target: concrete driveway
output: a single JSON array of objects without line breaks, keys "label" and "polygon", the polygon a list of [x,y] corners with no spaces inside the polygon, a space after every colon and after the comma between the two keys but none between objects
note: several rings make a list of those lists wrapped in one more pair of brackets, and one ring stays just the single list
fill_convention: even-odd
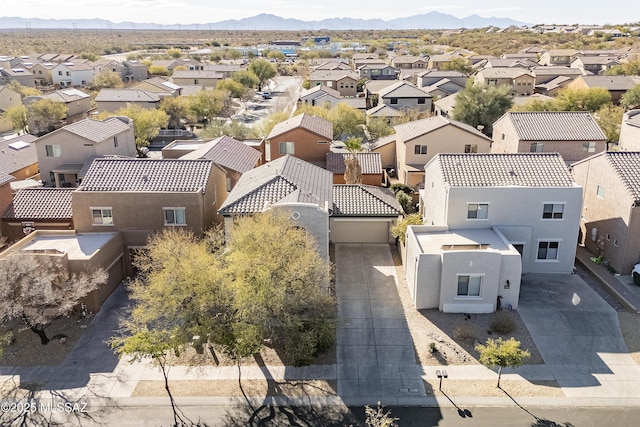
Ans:
[{"label": "concrete driveway", "polygon": [[401,402],[406,403],[415,398],[417,403],[423,401],[426,395],[422,377],[422,367],[417,364],[412,340],[397,290],[395,269],[389,246],[385,244],[337,244],[335,248],[336,282],[339,324],[337,332],[337,372],[338,394],[347,404],[375,404],[378,400],[389,406]]},{"label": "concrete driveway", "polygon": [[519,312],[547,366],[567,397],[590,397],[597,396],[621,398],[640,397],[640,369],[628,354],[620,329],[616,312],[577,275],[527,274],[522,278]]}]

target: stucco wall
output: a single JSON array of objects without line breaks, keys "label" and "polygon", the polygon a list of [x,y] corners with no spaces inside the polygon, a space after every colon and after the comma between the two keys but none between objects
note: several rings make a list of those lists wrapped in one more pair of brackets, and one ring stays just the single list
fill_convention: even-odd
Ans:
[{"label": "stucco wall", "polygon": [[288,203],[286,204],[280,204],[271,208],[277,211],[287,211],[293,220],[300,224],[305,230],[314,237],[318,245],[318,250],[322,258],[328,260],[329,258],[329,215],[328,211],[321,209],[316,205],[300,203]]},{"label": "stucco wall", "polygon": [[279,142],[294,142],[294,152],[292,155],[298,158],[317,165],[326,165],[326,155],[330,150],[330,144],[331,140],[301,128],[297,128],[274,137],[269,140],[271,157],[271,161],[283,156],[279,151]]},{"label": "stucco wall", "polygon": [[619,147],[620,151],[640,151],[640,126],[636,125],[630,125],[627,121],[631,118],[635,118],[636,122],[640,116],[640,110],[632,110],[625,113],[621,125],[619,141]]}]

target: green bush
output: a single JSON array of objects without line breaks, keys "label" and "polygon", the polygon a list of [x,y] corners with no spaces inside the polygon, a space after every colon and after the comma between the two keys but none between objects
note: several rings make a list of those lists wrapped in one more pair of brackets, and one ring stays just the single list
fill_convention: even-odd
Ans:
[{"label": "green bush", "polygon": [[396,195],[400,191],[404,192],[405,194],[409,194],[413,193],[413,189],[409,186],[405,184],[401,183],[395,183],[390,186],[390,188]]}]

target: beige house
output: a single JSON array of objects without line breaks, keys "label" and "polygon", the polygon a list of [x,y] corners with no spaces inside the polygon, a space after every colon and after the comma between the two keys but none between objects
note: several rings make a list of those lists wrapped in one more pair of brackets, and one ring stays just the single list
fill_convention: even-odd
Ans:
[{"label": "beige house", "polygon": [[640,76],[612,75],[613,76],[599,75],[581,75],[567,84],[567,87],[573,89],[589,89],[598,87],[607,89],[611,95],[612,100],[615,104],[619,103],[621,97],[629,90],[640,84]]},{"label": "beige house", "polygon": [[52,231],[38,230],[25,237],[1,254],[0,260],[5,257],[32,254],[40,256],[53,257],[57,260],[72,274],[77,274],[101,268],[107,272],[109,278],[106,283],[79,301],[86,305],[89,311],[97,312],[101,305],[126,276],[122,248],[122,236],[119,232],[91,233],[80,233],[73,231]]},{"label": "beige house", "polygon": [[171,82],[178,86],[184,87],[185,86],[200,86],[208,88],[214,88],[218,82],[224,78],[224,73],[212,70],[175,70],[171,78]]},{"label": "beige house", "polygon": [[157,93],[139,89],[116,89],[106,88],[99,91],[95,99],[97,109],[101,112],[115,112],[126,107],[130,104],[139,106],[146,109],[158,109],[162,97]]},{"label": "beige house", "polygon": [[421,205],[424,210],[424,226],[411,226],[407,233],[405,263],[407,283],[416,309],[437,308],[444,312],[483,313],[495,311],[499,296],[503,307],[517,308],[518,304],[521,273],[571,273],[574,265],[582,194],[582,188],[574,182],[563,160],[557,153],[547,154],[439,154],[425,166],[425,189],[421,193]]},{"label": "beige house", "polygon": [[323,85],[317,85],[300,93],[298,102],[304,105],[319,106],[332,108],[340,102],[342,99],[341,93],[336,90]]},{"label": "beige house", "polygon": [[571,63],[572,58],[580,53],[580,51],[573,49],[551,49],[541,54],[538,63],[543,66],[566,66],[568,67]]},{"label": "beige house", "polygon": [[34,82],[36,86],[44,86],[53,85],[52,70],[56,64],[48,62],[38,62],[33,65],[30,70],[34,78]]},{"label": "beige house", "polygon": [[153,77],[139,82],[129,87],[129,89],[144,90],[142,91],[157,93],[159,97],[169,96],[177,96],[181,95],[182,88],[163,77]]},{"label": "beige house", "polygon": [[132,121],[128,118],[112,117],[102,121],[87,119],[68,125],[35,140],[36,151],[42,179],[46,186],[65,187],[76,187],[82,178],[80,172],[87,161],[93,157],[109,155],[115,155],[133,157],[137,155]]},{"label": "beige house", "polygon": [[526,69],[516,68],[485,68],[477,73],[474,79],[474,83],[486,86],[500,86],[505,85],[509,87],[511,92],[516,95],[528,95],[533,93],[535,82],[535,75],[530,71]]},{"label": "beige house", "polygon": [[637,110],[631,110],[624,113],[620,131],[618,147],[620,151],[640,151],[640,110],[636,109]]},{"label": "beige house", "polygon": [[19,107],[22,103],[21,97],[19,93],[11,89],[5,85],[1,85],[0,88],[0,132],[7,132],[13,130],[13,124],[9,118],[5,117],[4,113],[11,108],[15,107]]},{"label": "beige house", "polygon": [[87,118],[90,112],[94,109],[91,98],[88,94],[74,88],[59,90],[43,95],[37,98],[44,99],[49,99],[64,104],[67,108],[67,112],[66,123],[73,123],[81,120]]},{"label": "beige house", "polygon": [[267,137],[265,149],[267,161],[272,161],[286,155],[291,155],[311,163],[324,167],[326,159],[326,155],[330,150],[330,144],[333,138],[333,124],[329,121],[323,118],[306,114],[301,114],[276,125]]},{"label": "beige house", "polygon": [[360,76],[356,73],[351,71],[339,70],[318,70],[311,72],[309,76],[310,88],[319,85],[323,85],[336,90],[344,97],[352,97],[357,95],[357,82]]},{"label": "beige house", "polygon": [[35,82],[34,77],[30,70],[25,67],[20,66],[18,67],[8,69],[0,68],[0,85],[7,85],[12,81],[16,81],[23,86],[30,87],[35,87]]},{"label": "beige house", "polygon": [[80,186],[73,192],[72,201],[74,226],[79,232],[96,233],[121,231],[123,238],[123,246],[128,269],[130,268],[129,251],[146,245],[149,235],[166,227],[185,227],[199,237],[207,230],[222,219],[216,211],[226,196],[225,171],[210,160],[187,160],[175,159],[165,160],[122,158],[97,158],[92,161]]},{"label": "beige house", "polygon": [[415,188],[424,185],[424,167],[435,156],[440,153],[489,153],[491,140],[476,129],[466,124],[449,119],[442,116],[435,116],[429,118],[394,126],[396,134],[395,139],[398,179],[403,183]]},{"label": "beige house", "polygon": [[[10,183],[16,179],[13,176],[6,173],[0,171],[0,212],[4,212],[13,201],[13,196],[11,188]],[[5,235],[0,227],[0,236]]]},{"label": "beige house", "polygon": [[626,151],[624,152],[603,152],[571,165],[574,180],[584,187],[583,205],[580,225],[583,243],[594,255],[601,255],[616,272],[627,275],[640,260],[640,187],[637,174],[640,169],[640,151]]},{"label": "beige house", "polygon": [[428,63],[428,58],[419,56],[407,55],[399,55],[392,58],[391,62],[394,67],[400,69],[423,69],[427,67]]},{"label": "beige house", "polygon": [[32,178],[38,178],[38,158],[34,141],[38,138],[29,134],[25,134],[10,139],[0,140],[0,173],[5,173],[11,175],[17,180],[24,180]]},{"label": "beige house", "polygon": [[493,124],[493,143],[491,149],[493,153],[557,152],[568,162],[573,162],[586,158],[594,153],[604,151],[607,147],[606,143],[607,139],[593,117],[589,112],[508,112]]},{"label": "beige house", "polygon": [[384,88],[378,91],[378,104],[384,104],[397,109],[416,109],[422,111],[431,111],[432,105],[432,96],[428,93],[412,84],[405,81],[401,81]]}]

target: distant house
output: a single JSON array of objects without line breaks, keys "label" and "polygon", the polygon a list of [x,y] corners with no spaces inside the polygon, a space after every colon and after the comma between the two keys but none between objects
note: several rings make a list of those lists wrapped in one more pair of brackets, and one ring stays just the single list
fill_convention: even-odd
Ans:
[{"label": "distant house", "polygon": [[53,85],[53,81],[52,70],[56,64],[47,62],[40,62],[33,64],[30,70],[33,75],[35,86],[46,86]]},{"label": "distant house", "polygon": [[594,119],[589,112],[508,112],[493,124],[493,141],[491,152],[496,153],[558,152],[568,162],[574,162],[588,157],[597,152],[606,150],[606,137]]},{"label": "distant house", "polygon": [[324,167],[326,159],[326,155],[330,150],[330,143],[333,138],[333,124],[329,121],[323,118],[306,114],[301,114],[276,125],[267,137],[266,146],[266,161],[272,161],[286,155],[290,155],[314,164]]},{"label": "distant house", "polygon": [[333,207],[332,180],[332,173],[324,169],[289,155],[281,157],[243,174],[218,211],[224,217],[225,232],[229,233],[233,226],[233,220],[235,216],[256,214],[272,209],[285,211],[316,240],[320,254],[325,259],[329,259],[329,216]]},{"label": "distant house", "polygon": [[[354,154],[358,160],[362,169],[362,184],[376,186],[381,186],[383,179],[383,171],[380,154],[373,152],[359,152]],[[333,173],[333,184],[345,184],[344,176],[346,169],[345,159],[351,153],[337,152],[328,152],[326,160],[326,169]]]},{"label": "distant house", "polygon": [[2,235],[7,236],[9,241],[17,241],[36,230],[73,230],[73,223],[71,201],[73,189],[65,188],[51,188],[41,187],[39,188],[27,188],[19,190],[15,195],[12,202],[4,212],[1,219],[1,227]]},{"label": "distant house", "polygon": [[421,111],[431,111],[432,105],[432,97],[422,89],[415,86],[405,81],[400,81],[383,89],[378,92],[378,102],[392,107],[398,109],[417,109]]},{"label": "distant house", "polygon": [[631,76],[617,75],[607,76],[585,75],[583,76],[579,76],[567,85],[568,88],[577,89],[589,89],[598,87],[607,89],[611,95],[613,103],[619,104],[620,99],[627,91],[640,84],[640,76]]},{"label": "distant house", "polygon": [[356,58],[356,59],[352,58],[352,66],[354,71],[356,71],[361,67],[365,65],[387,65],[385,61],[381,59],[377,58],[359,58],[361,59]]},{"label": "distant house", "polygon": [[571,68],[567,66],[556,66],[552,67],[538,66],[538,67],[531,68],[536,78],[535,82],[536,86],[547,83],[559,77],[565,77],[571,80],[575,79],[582,74],[580,70],[576,68]]},{"label": "distant house", "polygon": [[445,79],[456,85],[464,88],[466,84],[468,77],[460,72],[451,70],[450,71],[430,70],[426,70],[417,75],[417,87],[424,87],[431,86]]},{"label": "distant house", "polygon": [[640,110],[631,110],[624,113],[620,131],[620,134],[618,146],[620,151],[636,151],[640,152]]},{"label": "distant house", "polygon": [[528,69],[534,67],[538,65],[537,59],[518,58],[493,58],[487,59],[483,67],[485,68],[515,68]]},{"label": "distant house", "polygon": [[543,66],[569,66],[573,57],[581,52],[577,50],[573,49],[551,49],[541,54],[540,57],[539,64]]},{"label": "distant house", "polygon": [[581,204],[582,190],[572,178],[562,158],[557,153],[545,154],[438,154],[425,167],[425,189],[421,196],[425,226],[409,226],[406,238],[405,267],[407,284],[416,309],[437,308],[443,312],[466,313],[485,313],[495,311],[498,298],[502,299],[502,307],[518,308],[521,273],[571,273],[574,265]]},{"label": "distant house", "polygon": [[360,79],[364,78],[374,80],[395,80],[397,77],[397,69],[393,67],[383,63],[384,64],[365,64],[360,66],[357,70],[359,74]]},{"label": "distant house", "polygon": [[[13,201],[13,195],[10,183],[16,179],[13,176],[1,171],[0,172],[0,212],[4,212],[7,208]],[[0,236],[4,235],[0,226]]]},{"label": "distant house", "polygon": [[367,122],[374,118],[380,118],[385,120],[390,125],[394,117],[403,117],[405,114],[405,112],[384,103],[379,103],[376,107],[366,110],[366,118]]},{"label": "distant house", "polygon": [[570,67],[573,68],[577,68],[581,71],[583,75],[602,75],[613,66],[618,66],[621,64],[616,58],[596,56],[579,56],[572,60]]},{"label": "distant house", "polygon": [[30,87],[35,87],[35,82],[33,74],[27,69],[24,67],[16,67],[14,68],[5,69],[0,67],[0,86],[9,84],[10,82],[15,81],[19,83],[23,86]]},{"label": "distant house", "polygon": [[477,73],[474,79],[475,83],[485,86],[500,86],[505,85],[510,88],[510,92],[517,95],[532,94],[534,90],[535,76],[532,72],[526,69],[516,68],[485,68]]},{"label": "distant house", "polygon": [[571,165],[573,177],[584,189],[581,223],[581,232],[584,246],[597,256],[601,255],[615,271],[621,274],[628,275],[640,258],[640,228],[638,224],[640,220],[640,187],[637,174],[640,169],[640,151],[624,151],[618,152],[608,151],[600,153]]},{"label": "distant house", "polygon": [[175,70],[171,77],[171,82],[178,86],[202,86],[208,88],[214,88],[218,82],[224,78],[224,74],[218,71],[206,70]]},{"label": "distant house", "polygon": [[545,83],[537,84],[534,89],[536,94],[552,97],[557,96],[558,92],[568,85],[573,79],[569,77],[563,76],[559,76]]},{"label": "distant house", "polygon": [[324,62],[317,66],[312,69],[315,70],[345,70],[349,71],[353,69],[347,63],[340,61],[334,60],[330,60],[325,62]]},{"label": "distant house", "polygon": [[161,99],[158,93],[139,89],[118,89],[106,88],[101,90],[96,97],[95,101],[97,108],[100,112],[115,112],[123,108],[126,108],[129,104],[138,106],[145,109],[158,109]]},{"label": "distant house", "polygon": [[445,117],[453,117],[453,111],[455,107],[457,97],[457,93],[453,94],[434,101],[434,115],[441,115]]},{"label": "distant house", "polygon": [[0,173],[11,175],[17,180],[23,180],[31,178],[38,175],[38,161],[35,143],[33,142],[38,138],[29,134],[24,134],[10,139],[0,140]]},{"label": "distant house", "polygon": [[47,186],[64,187],[76,187],[82,178],[80,173],[87,161],[96,156],[115,155],[133,157],[137,155],[132,121],[127,118],[117,118],[113,117],[101,121],[90,119],[86,119],[63,127],[39,138],[34,141],[42,180]]},{"label": "distant house", "polygon": [[330,109],[342,100],[341,94],[336,90],[323,85],[316,85],[300,93],[299,100],[300,104],[315,106],[329,106]]},{"label": "distant house", "polygon": [[14,107],[18,107],[22,105],[21,95],[17,92],[4,85],[0,86],[0,132],[5,132],[13,130],[13,123],[3,115],[8,110]]},{"label": "distant house", "polygon": [[52,80],[54,85],[59,88],[76,87],[83,87],[89,84],[93,79],[96,73],[95,68],[90,65],[71,62],[64,62],[56,65],[51,69],[52,75]]},{"label": "distant house", "polygon": [[356,96],[357,92],[357,82],[360,76],[356,73],[351,71],[339,70],[317,70],[311,72],[309,76],[310,87],[319,85],[323,85],[336,90],[344,97],[349,96]]},{"label": "distant house", "polygon": [[396,152],[398,179],[403,183],[415,188],[424,184],[424,167],[434,156],[440,153],[489,153],[491,140],[476,129],[466,124],[449,119],[442,116],[434,116],[429,118],[394,126],[396,141]]},{"label": "distant house", "polygon": [[181,95],[182,89],[181,87],[173,83],[166,78],[162,77],[153,77],[141,81],[129,87],[130,90],[143,90],[149,92],[157,93],[159,97],[170,96],[177,96]]},{"label": "distant house", "polygon": [[166,227],[176,227],[185,228],[199,236],[222,219],[216,211],[226,196],[225,173],[219,166],[209,160],[110,158],[96,158],[91,163],[80,186],[73,192],[72,203],[74,224],[77,231],[96,233],[121,231],[123,238],[123,248],[129,273],[131,266],[129,256],[130,250],[145,246],[150,235]]},{"label": "distant house", "polygon": [[196,149],[179,157],[184,160],[197,159],[202,159],[211,160],[223,169],[226,174],[225,183],[227,192],[231,191],[238,181],[241,175],[259,165],[262,156],[261,152],[231,137],[225,135],[202,144]]},{"label": "distant house", "polygon": [[394,68],[401,69],[423,69],[427,67],[428,63],[428,58],[423,57],[419,56],[407,55],[399,55],[392,58],[392,64]]}]

